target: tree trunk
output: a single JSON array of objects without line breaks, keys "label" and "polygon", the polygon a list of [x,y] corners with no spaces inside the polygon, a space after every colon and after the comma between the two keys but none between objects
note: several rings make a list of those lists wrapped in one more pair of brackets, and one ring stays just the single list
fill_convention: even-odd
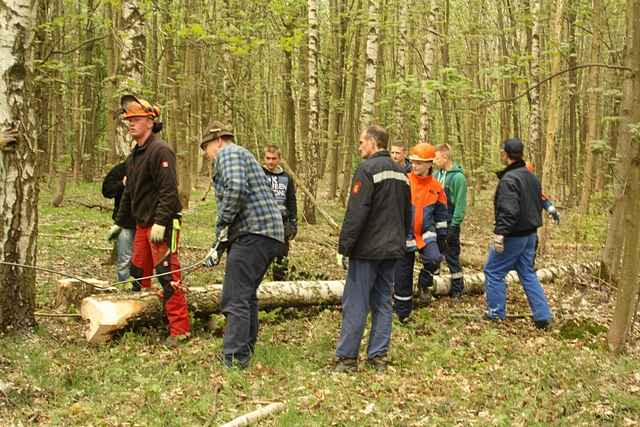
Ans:
[{"label": "tree trunk", "polygon": [[[585,157],[582,187],[579,210],[583,214],[588,214],[589,206],[590,195],[593,191],[593,177],[594,159],[593,146],[594,142],[597,138],[597,131],[600,121],[596,115],[600,89],[600,67],[592,67],[588,69],[587,100],[587,116],[586,121],[587,127],[587,131],[585,143]],[[599,63],[602,38],[602,0],[592,0],[592,36],[590,56],[590,63]],[[599,164],[598,167],[604,167]]]},{"label": "tree trunk", "polygon": [[[540,52],[541,18],[540,13],[542,0],[532,0],[531,13],[531,18],[533,22],[533,27],[531,35],[530,69],[531,83],[534,85],[540,81]],[[540,102],[540,91],[537,86],[530,91],[530,109],[528,136],[528,141],[530,148],[533,152],[538,152],[541,146],[541,140],[542,126]]]},{"label": "tree trunk", "polygon": [[[433,78],[433,70],[435,58],[434,48],[435,46],[435,18],[436,14],[431,6],[431,0],[426,0],[425,5],[426,26],[425,35],[423,72],[422,73],[422,88],[420,110],[420,122],[419,137],[420,141],[429,141],[430,118],[428,104],[430,92],[427,89],[427,81]],[[437,11],[437,5],[435,10]]]},{"label": "tree trunk", "polygon": [[328,136],[329,152],[329,190],[328,197],[331,201],[336,198],[338,185],[338,174],[340,162],[340,138],[342,131],[342,120],[344,109],[344,99],[343,80],[346,51],[345,46],[345,40],[347,28],[346,19],[346,0],[331,0],[331,14],[333,41],[334,47],[333,52],[331,84],[331,99]]},{"label": "tree trunk", "polygon": [[370,125],[374,115],[374,104],[376,84],[378,49],[378,29],[379,0],[368,0],[368,14],[366,56],[366,64],[364,86],[362,101],[361,111],[359,119],[359,131]]},{"label": "tree trunk", "polygon": [[[304,151],[305,155],[305,184],[315,198],[317,190],[318,174],[320,159],[320,123],[319,100],[318,68],[319,46],[318,13],[318,4],[316,0],[308,0],[308,79],[309,101],[309,124],[307,138]],[[315,207],[311,199],[305,193],[304,202],[304,215],[308,223],[315,224],[316,220]]]},{"label": "tree trunk", "polygon": [[[30,265],[36,265],[38,210],[38,189],[36,167],[37,142],[33,134],[33,115],[29,105],[25,87],[30,84],[30,65],[27,61],[30,37],[35,18],[30,0],[5,0],[0,8],[0,57],[4,59],[0,64],[0,73],[3,82],[0,97],[0,189],[0,210],[2,217],[0,224],[0,261]],[[0,332],[28,328],[35,325],[35,270],[6,265],[0,265]]]},{"label": "tree trunk", "polygon": [[[106,133],[105,137],[109,148],[109,159],[111,163],[116,163],[119,157],[128,154],[128,149],[123,151],[123,148],[118,144],[117,133],[117,127],[119,119],[119,110],[118,101],[116,95],[118,84],[118,50],[115,40],[114,31],[108,31],[105,41],[106,71],[107,75],[104,84],[104,99],[106,106]],[[118,28],[117,16],[114,12],[112,2],[104,2],[105,25],[109,28]]]},{"label": "tree trunk", "polygon": [[[158,294],[149,291],[137,293],[130,292],[107,295],[93,295],[82,300],[80,312],[84,320],[88,322],[85,335],[88,341],[94,343],[103,343],[109,340],[113,333],[122,329],[132,322],[157,323],[163,318],[162,306]],[[340,304],[344,287],[344,280],[321,281],[265,282],[258,289],[257,296],[261,309],[280,307],[299,307],[324,304]],[[205,287],[191,288],[188,297],[189,310],[194,316],[203,317],[218,312],[222,291],[222,285],[210,285]],[[539,281],[547,282],[582,273],[596,271],[598,263],[552,267],[536,271]],[[465,274],[465,293],[477,294],[484,292],[484,273]],[[434,281],[434,293],[441,296],[448,295],[450,280],[449,276],[435,276]],[[511,272],[505,280],[508,285],[519,283],[517,274]]]},{"label": "tree trunk", "polygon": [[403,140],[403,132],[405,128],[405,108],[406,103],[403,101],[406,96],[406,91],[404,90],[406,77],[406,54],[408,41],[407,40],[407,2],[403,1],[399,1],[397,6],[398,8],[398,35],[397,54],[395,80],[399,83],[401,90],[397,90],[394,99],[394,116],[393,131],[390,139],[396,144],[406,145],[406,141]]},{"label": "tree trunk", "polygon": [[296,121],[296,115],[295,102],[292,89],[293,70],[292,57],[291,51],[287,50],[284,53],[284,74],[283,78],[284,82],[283,105],[283,113],[286,147],[287,151],[286,156],[288,163],[295,172],[297,166],[296,141],[295,135]]}]

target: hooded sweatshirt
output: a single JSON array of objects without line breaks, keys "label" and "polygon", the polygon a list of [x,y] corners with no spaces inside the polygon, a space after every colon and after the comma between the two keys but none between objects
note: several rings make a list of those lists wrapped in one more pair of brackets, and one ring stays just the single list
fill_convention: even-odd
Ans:
[{"label": "hooded sweatshirt", "polygon": [[451,218],[450,224],[456,226],[460,226],[464,219],[467,201],[467,183],[462,166],[458,162],[454,162],[450,170],[438,170],[434,175],[437,180],[442,184],[445,190],[447,198],[449,211]]}]

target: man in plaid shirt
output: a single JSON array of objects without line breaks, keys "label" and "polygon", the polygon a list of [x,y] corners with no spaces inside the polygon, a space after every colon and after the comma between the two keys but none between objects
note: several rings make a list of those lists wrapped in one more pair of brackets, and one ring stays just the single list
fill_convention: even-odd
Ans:
[{"label": "man in plaid shirt", "polygon": [[217,202],[216,240],[203,264],[208,268],[218,264],[223,253],[228,250],[223,287],[221,310],[227,319],[223,340],[224,366],[231,367],[235,365],[241,368],[247,367],[255,347],[258,329],[258,317],[257,290],[272,260],[284,252],[284,230],[281,216],[264,171],[250,152],[234,143],[233,134],[221,122],[213,121],[205,131],[201,146],[208,158],[215,161],[215,173],[213,181]]}]

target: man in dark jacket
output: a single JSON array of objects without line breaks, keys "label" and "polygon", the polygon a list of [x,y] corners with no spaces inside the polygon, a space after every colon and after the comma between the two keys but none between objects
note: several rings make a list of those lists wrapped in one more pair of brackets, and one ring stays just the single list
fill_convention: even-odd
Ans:
[{"label": "man in dark jacket", "polygon": [[280,149],[274,145],[267,145],[264,150],[264,161],[263,168],[268,179],[275,199],[281,213],[284,225],[286,249],[284,255],[276,258],[273,264],[272,273],[273,280],[278,281],[285,280],[288,272],[288,263],[289,241],[294,239],[297,233],[297,206],[295,185],[292,179],[280,165],[281,157]]},{"label": "man in dark jacket", "polygon": [[168,320],[170,335],[164,343],[169,346],[174,346],[188,336],[190,329],[187,303],[181,280],[180,267],[177,249],[180,225],[179,214],[182,208],[178,198],[176,170],[176,157],[170,146],[156,136],[163,126],[157,120],[160,114],[159,107],[151,105],[148,101],[127,95],[121,98],[123,120],[127,120],[128,132],[137,143],[129,158],[127,170],[127,182],[118,213],[116,224],[122,224],[126,215],[132,215],[136,223],[136,228],[131,269],[131,274],[134,279],[134,291],[150,287],[150,279],[140,279],[152,275],[154,268],[157,274],[165,274],[157,277],[162,287],[165,313]]},{"label": "man in dark jacket", "polygon": [[[117,257],[116,261],[117,277],[117,281],[126,281],[130,276],[130,266],[131,260],[133,239],[135,235],[135,222],[130,215],[123,215],[123,220],[122,225],[114,224],[110,229],[107,236],[108,241],[116,240],[116,249]],[[105,198],[114,198],[114,207],[112,215],[112,220],[116,221],[118,211],[126,183],[126,176],[127,162],[123,161],[112,168],[104,179],[102,186],[102,193]]]},{"label": "man in dark jacket", "polygon": [[364,160],[357,169],[352,180],[350,196],[339,239],[338,260],[340,265],[344,256],[349,258],[347,277],[342,300],[342,326],[336,352],[337,359],[336,371],[357,371],[358,352],[369,310],[373,313],[367,352],[368,362],[378,370],[386,368],[386,356],[391,336],[393,280],[396,261],[405,255],[406,238],[411,221],[410,192],[408,181],[403,169],[391,159],[387,150],[388,134],[382,126],[372,125],[361,133],[359,143],[359,153]]},{"label": "man in dark jacket", "polygon": [[542,222],[541,212],[543,208],[540,181],[527,169],[523,158],[524,146],[519,139],[512,138],[505,141],[502,146],[501,160],[507,167],[498,173],[499,181],[494,199],[495,217],[495,226],[493,239],[487,262],[484,268],[485,278],[485,291],[487,310],[485,317],[489,320],[504,320],[506,313],[506,288],[504,279],[509,271],[515,269],[520,279],[531,309],[534,322],[537,328],[547,328],[552,320],[552,315],[543,289],[537,277],[533,267],[537,237],[536,233]]}]

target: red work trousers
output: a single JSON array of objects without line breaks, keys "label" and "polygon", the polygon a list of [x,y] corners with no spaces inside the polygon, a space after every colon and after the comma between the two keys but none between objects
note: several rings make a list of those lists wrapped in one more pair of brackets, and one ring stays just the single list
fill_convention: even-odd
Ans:
[{"label": "red work trousers", "polygon": [[[131,263],[131,273],[134,279],[152,275],[155,268],[156,274],[172,271],[181,269],[177,251],[173,252],[166,240],[158,244],[150,242],[150,233],[151,227],[142,227],[138,225],[133,245],[133,255]],[[162,286],[164,295],[164,308],[169,327],[170,335],[177,336],[189,333],[190,328],[187,301],[181,286],[173,286],[172,283],[181,284],[181,274],[178,270],[169,275],[157,277]],[[150,288],[150,278],[139,281],[142,288]],[[176,244],[178,239],[176,235]]]}]

